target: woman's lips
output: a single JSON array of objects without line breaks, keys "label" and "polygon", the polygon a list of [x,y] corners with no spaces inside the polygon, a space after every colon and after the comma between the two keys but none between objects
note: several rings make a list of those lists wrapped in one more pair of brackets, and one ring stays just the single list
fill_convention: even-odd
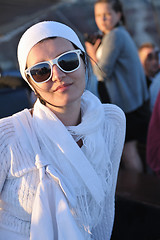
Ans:
[{"label": "woman's lips", "polygon": [[68,87],[69,87],[73,84],[71,83],[64,83],[66,84],[62,84],[57,87],[54,91],[54,92],[59,91],[66,91],[64,90],[68,89]]}]

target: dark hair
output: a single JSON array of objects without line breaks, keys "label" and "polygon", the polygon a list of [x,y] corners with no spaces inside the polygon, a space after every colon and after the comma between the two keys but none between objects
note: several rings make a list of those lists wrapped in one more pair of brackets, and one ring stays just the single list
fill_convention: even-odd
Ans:
[{"label": "dark hair", "polygon": [[98,0],[93,4],[96,5],[98,3],[104,3],[111,4],[112,8],[115,12],[120,12],[121,14],[121,19],[120,19],[123,25],[125,25],[125,21],[126,23],[124,14],[123,9],[123,7],[120,1],[118,0]]}]

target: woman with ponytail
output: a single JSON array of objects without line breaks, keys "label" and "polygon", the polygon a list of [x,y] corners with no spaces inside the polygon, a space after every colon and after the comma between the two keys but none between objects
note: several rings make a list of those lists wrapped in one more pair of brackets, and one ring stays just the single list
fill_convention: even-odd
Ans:
[{"label": "woman with ponytail", "polygon": [[150,117],[149,102],[149,96],[144,71],[139,58],[137,48],[134,42],[125,27],[125,19],[121,2],[118,0],[97,0],[94,5],[95,21],[100,31],[102,32],[103,36],[101,43],[96,42],[94,46],[88,42],[86,42],[86,48],[89,56],[93,59],[92,63],[94,72],[98,79],[100,87],[101,86],[99,94],[102,100],[105,99],[104,93],[107,91],[111,103],[118,105],[124,112],[126,116],[126,136],[123,154],[122,163],[123,167],[137,172],[142,172],[144,171],[142,159],[140,157],[137,146],[138,143],[146,144],[148,125]]}]

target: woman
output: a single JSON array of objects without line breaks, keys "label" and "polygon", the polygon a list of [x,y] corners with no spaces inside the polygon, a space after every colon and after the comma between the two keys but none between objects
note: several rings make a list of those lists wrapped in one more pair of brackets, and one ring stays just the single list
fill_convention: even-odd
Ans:
[{"label": "woman", "polygon": [[1,154],[0,162],[1,166],[0,171],[0,239],[62,240],[101,239],[110,239],[114,218],[114,200],[118,169],[123,146],[125,131],[125,118],[123,112],[117,107],[113,105],[102,105],[96,96],[85,90],[86,53],[82,45],[74,31],[66,25],[51,21],[44,21],[34,25],[25,32],[20,40],[18,47],[18,59],[21,73],[23,77],[34,91],[38,98],[32,110],[26,109],[10,117],[0,120],[1,136],[0,150]]},{"label": "woman", "polygon": [[[127,126],[126,129],[126,143],[124,147],[123,158],[122,162],[125,168],[139,172],[143,172],[143,166],[137,148],[137,140],[145,145],[150,114],[149,107],[149,96],[143,69],[139,59],[137,49],[133,41],[123,25],[125,22],[122,6],[119,0],[97,0],[94,7],[95,15],[95,20],[99,29],[103,34],[101,45],[97,41],[94,47],[86,41],[86,47],[88,54],[92,57],[93,61],[92,62],[95,74],[97,75],[98,80],[104,82],[109,94],[110,101],[122,108],[125,113]],[[97,46],[99,46],[97,50]]]}]

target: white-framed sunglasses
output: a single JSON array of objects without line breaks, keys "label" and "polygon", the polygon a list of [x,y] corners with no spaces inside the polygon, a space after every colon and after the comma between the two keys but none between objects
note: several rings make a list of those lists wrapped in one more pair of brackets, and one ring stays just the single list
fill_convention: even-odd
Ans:
[{"label": "white-framed sunglasses", "polygon": [[38,63],[32,66],[25,70],[25,73],[28,78],[28,76],[36,83],[42,83],[46,82],[52,77],[53,71],[53,65],[56,64],[60,70],[61,70],[66,73],[71,73],[79,69],[81,61],[80,60],[80,54],[82,54],[81,50],[79,49],[75,50],[72,50],[64,53],[60,55],[56,58],[51,60]]}]

